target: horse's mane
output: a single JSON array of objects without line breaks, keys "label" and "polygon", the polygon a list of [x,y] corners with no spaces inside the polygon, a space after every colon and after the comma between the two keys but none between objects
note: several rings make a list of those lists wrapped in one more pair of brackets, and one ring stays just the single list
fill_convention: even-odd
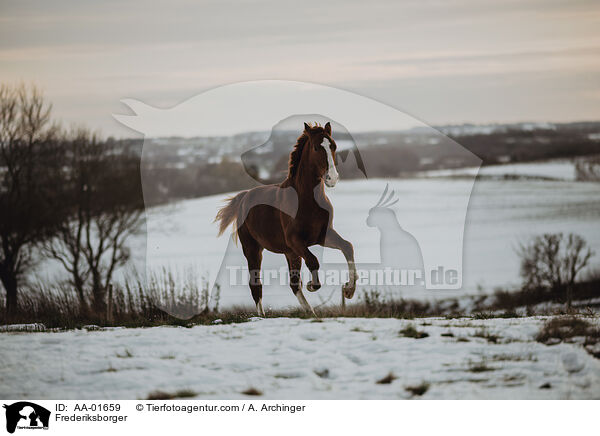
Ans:
[{"label": "horse's mane", "polygon": [[[308,134],[304,131],[297,139],[297,141],[289,157],[288,166],[288,179],[294,178],[297,172],[300,162],[303,150],[306,143],[308,139]],[[309,126],[313,128],[317,127],[321,127],[318,123],[314,123],[312,126],[309,122]]]},{"label": "horse's mane", "polygon": [[288,168],[288,178],[294,178],[297,172],[301,158],[304,147],[308,139],[308,135],[304,131],[298,138],[296,143],[289,157]]}]

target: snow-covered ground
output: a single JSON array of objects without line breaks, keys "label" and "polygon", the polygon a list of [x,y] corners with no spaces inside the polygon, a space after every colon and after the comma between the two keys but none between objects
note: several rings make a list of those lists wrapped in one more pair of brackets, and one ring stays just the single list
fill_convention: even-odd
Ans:
[{"label": "snow-covered ground", "polygon": [[[321,322],[297,319],[273,318],[240,324],[204,326],[189,328],[165,327],[95,331],[78,330],[54,333],[0,333],[0,398],[79,399],[142,399],[155,390],[170,392],[185,389],[194,390],[198,399],[232,399],[245,397],[241,392],[251,387],[260,390],[266,399],[402,399],[411,397],[407,387],[428,383],[429,387],[422,399],[600,399],[600,362],[575,343],[547,346],[532,340],[545,320],[538,318],[472,320],[419,319],[414,321],[390,319],[326,319]],[[419,339],[399,336],[399,330],[411,325],[430,336]],[[398,377],[389,384],[375,383],[391,372]],[[497,343],[491,343],[476,334],[498,335]]]},{"label": "snow-covered ground", "polygon": [[[482,180],[475,183],[465,216],[463,206],[464,195],[468,190],[470,181],[455,179],[389,180],[390,189],[394,189],[400,201],[393,209],[402,228],[416,237],[424,253],[448,252],[447,257],[460,259],[461,253],[449,251],[455,248],[449,241],[464,226],[464,249],[462,253],[463,279],[462,289],[455,291],[404,292],[403,296],[411,298],[445,298],[477,293],[479,288],[489,293],[496,287],[519,286],[519,260],[515,250],[519,243],[534,235],[545,232],[574,232],[582,235],[596,252],[600,252],[600,190],[596,183],[534,180]],[[216,226],[211,224],[216,210],[226,196],[221,195],[182,202],[178,204],[150,211],[148,217],[148,234],[147,261],[151,271],[154,263],[167,265],[171,268],[193,265],[201,272],[218,270],[229,240],[225,237],[216,238]],[[343,181],[327,192],[335,207],[334,228],[354,244],[357,264],[366,264],[380,261],[380,234],[378,229],[366,226],[369,209],[376,203],[388,180]],[[265,304],[274,307],[298,305],[288,286],[264,286]],[[221,304],[251,304],[249,289],[243,285],[221,292]],[[286,268],[284,256],[264,252],[263,267],[275,270]],[[325,286],[319,292],[307,294],[310,302],[317,305],[334,291]],[[325,249],[323,258],[343,263],[343,257],[333,250]],[[237,252],[239,264],[245,266],[240,246],[231,244],[229,248]],[[590,261],[595,268],[600,261],[597,255]]]},{"label": "snow-covered ground", "polygon": [[485,166],[480,168],[466,168],[426,171],[418,174],[423,177],[451,177],[472,175],[476,175],[493,177],[516,176],[527,178],[538,178],[573,181],[576,179],[575,165],[573,160],[560,159],[550,161],[506,164]]}]

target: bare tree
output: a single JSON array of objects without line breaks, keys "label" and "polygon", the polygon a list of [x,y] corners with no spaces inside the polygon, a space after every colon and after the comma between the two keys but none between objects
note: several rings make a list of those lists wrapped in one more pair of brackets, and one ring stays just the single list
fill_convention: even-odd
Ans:
[{"label": "bare tree", "polygon": [[584,239],[575,234],[569,234],[566,240],[565,252],[562,260],[563,264],[562,267],[564,271],[566,286],[567,308],[571,309],[572,304],[573,290],[576,278],[580,271],[587,266],[589,260],[594,254],[592,250],[588,247]]},{"label": "bare tree", "polygon": [[55,139],[56,128],[50,122],[50,105],[45,103],[41,92],[33,86],[11,86],[1,83],[0,88],[0,280],[6,292],[6,304],[7,314],[11,314],[17,308],[17,292],[20,278],[34,262],[33,247],[52,233],[52,227],[60,219],[55,210],[50,207],[53,185],[60,167],[60,152]]},{"label": "bare tree", "polygon": [[580,181],[600,181],[600,159],[597,155],[592,157],[586,157],[578,159],[575,164],[576,179]]},{"label": "bare tree", "polygon": [[60,223],[57,236],[44,244],[44,250],[47,255],[61,262],[70,275],[72,284],[76,290],[83,310],[87,311],[89,307],[87,301],[91,300],[92,309],[98,314],[106,312],[106,294],[115,269],[125,264],[131,256],[127,244],[129,236],[137,232],[142,224],[143,202],[139,169],[139,157],[120,149],[113,143],[103,142],[86,130],[81,129],[72,133],[66,141],[69,171],[65,178],[56,206],[65,211],[69,218]]},{"label": "bare tree", "polygon": [[520,245],[518,252],[521,258],[521,275],[525,289],[534,289],[545,288],[556,290],[564,287],[566,291],[567,308],[570,309],[572,305],[573,289],[577,276],[588,264],[590,259],[594,254],[582,237],[571,233],[565,237],[562,233],[537,235],[529,243]]}]

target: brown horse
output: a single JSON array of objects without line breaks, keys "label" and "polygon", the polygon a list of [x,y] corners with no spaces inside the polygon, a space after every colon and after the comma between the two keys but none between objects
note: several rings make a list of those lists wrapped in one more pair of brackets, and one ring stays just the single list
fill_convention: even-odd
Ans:
[{"label": "brown horse", "polygon": [[318,276],[319,262],[307,247],[318,245],[341,250],[348,264],[349,280],[342,288],[345,298],[353,298],[356,286],[356,270],[354,264],[354,252],[352,244],[344,239],[332,228],[333,208],[325,193],[324,186],[334,187],[339,178],[335,165],[336,144],[331,135],[331,126],[329,122],[324,126],[304,124],[304,130],[290,154],[287,177],[281,184],[261,186],[240,193],[228,200],[228,204],[218,211],[216,218],[220,223],[219,236],[234,222],[249,269],[249,284],[259,316],[264,316],[262,301],[262,285],[260,281],[260,272],[263,249],[284,254],[288,263],[291,289],[305,309],[315,313],[303,295],[300,270],[303,258],[311,274],[312,280],[307,283],[307,290],[313,292],[321,287]]}]

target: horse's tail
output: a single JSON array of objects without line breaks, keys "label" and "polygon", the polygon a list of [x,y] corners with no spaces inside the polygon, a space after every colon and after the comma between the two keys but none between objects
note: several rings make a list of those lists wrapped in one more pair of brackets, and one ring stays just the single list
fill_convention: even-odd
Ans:
[{"label": "horse's tail", "polygon": [[219,221],[219,231],[218,235],[221,236],[230,224],[234,223],[234,233],[238,234],[237,233],[237,216],[238,218],[241,203],[248,191],[243,191],[238,194],[234,196],[227,199],[227,204],[218,211],[214,221]]}]

